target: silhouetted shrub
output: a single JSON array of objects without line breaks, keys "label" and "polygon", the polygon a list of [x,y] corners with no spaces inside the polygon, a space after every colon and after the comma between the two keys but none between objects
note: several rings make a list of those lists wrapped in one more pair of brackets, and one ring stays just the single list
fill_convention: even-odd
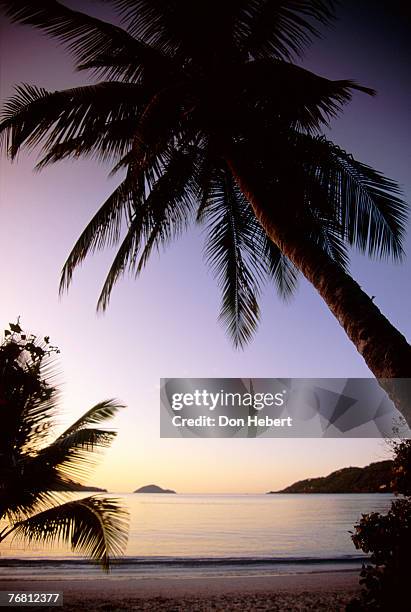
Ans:
[{"label": "silhouetted shrub", "polygon": [[360,576],[360,583],[363,587],[360,597],[352,601],[347,607],[347,612],[368,611],[398,611],[410,609],[409,587],[411,539],[411,440],[407,440],[393,445],[395,454],[393,468],[393,488],[396,493],[404,495],[404,498],[394,500],[387,514],[373,513],[363,515],[359,523],[355,525],[355,531],[352,537],[355,547],[370,555],[369,564],[363,566]]},{"label": "silhouetted shrub", "polygon": [[411,440],[407,440],[394,444],[394,451],[395,453],[393,467],[393,490],[396,492],[409,497],[411,496]]}]

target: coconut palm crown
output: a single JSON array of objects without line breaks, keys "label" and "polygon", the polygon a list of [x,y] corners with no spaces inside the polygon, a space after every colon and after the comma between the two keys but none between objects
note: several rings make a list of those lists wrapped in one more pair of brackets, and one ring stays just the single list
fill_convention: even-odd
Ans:
[{"label": "coconut palm crown", "polygon": [[[90,252],[115,245],[118,249],[100,295],[97,308],[106,309],[115,283],[126,270],[138,276],[154,251],[164,246],[196,220],[206,227],[205,256],[222,290],[221,319],[236,346],[243,346],[254,334],[260,317],[258,302],[264,283],[272,280],[283,298],[292,295],[300,272],[313,284],[375,375],[380,378],[411,377],[411,347],[347,273],[350,247],[372,256],[401,260],[407,208],[395,183],[326,139],[321,131],[356,91],[371,95],[375,92],[350,80],[328,80],[292,63],[318,33],[317,26],[332,20],[334,3],[326,0],[197,0],[105,0],[118,12],[123,28],[49,0],[33,2],[0,0],[10,20],[33,26],[62,42],[74,56],[76,69],[88,71],[96,81],[90,85],[52,92],[29,84],[17,86],[15,95],[6,103],[0,128],[4,146],[13,160],[23,146],[43,148],[38,169],[64,159],[88,156],[111,165],[112,173],[119,176],[118,186],[97,211],[77,241],[63,268],[60,290],[68,288],[74,271]],[[399,407],[410,419],[411,407],[391,389],[387,389]]]},{"label": "coconut palm crown", "polygon": [[100,423],[115,415],[121,405],[113,400],[103,401],[89,410],[58,436],[53,435],[58,408],[58,395],[56,387],[50,384],[53,374],[53,367],[49,357],[57,350],[50,345],[49,337],[39,342],[35,336],[24,334],[18,323],[11,324],[0,347],[0,409],[2,425],[0,432],[0,543],[9,536],[29,544],[34,543],[49,546],[57,542],[70,545],[73,551],[78,551],[100,563],[105,570],[109,569],[111,559],[125,551],[128,529],[128,513],[117,500],[96,495],[73,500],[73,491],[79,491],[95,462],[97,453],[110,445],[116,433],[99,427]]}]

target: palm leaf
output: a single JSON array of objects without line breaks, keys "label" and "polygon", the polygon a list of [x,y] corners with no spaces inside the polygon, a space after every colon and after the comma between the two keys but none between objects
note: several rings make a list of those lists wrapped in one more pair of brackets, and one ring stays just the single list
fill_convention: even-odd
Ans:
[{"label": "palm leaf", "polygon": [[176,41],[175,33],[172,30],[170,20],[178,9],[178,5],[174,2],[166,3],[155,0],[106,0],[117,9],[127,27],[127,31],[136,38],[157,49],[163,54],[169,57],[174,56],[176,51],[179,46],[180,40]]},{"label": "palm leaf", "polygon": [[[153,249],[167,244],[171,239],[176,237],[188,225],[193,207],[193,192],[192,181],[196,160],[194,156],[177,149],[163,158],[163,166],[155,172],[151,182],[151,188],[147,197],[135,210],[126,235],[118,251],[107,276],[98,303],[98,309],[106,309],[115,283],[127,267],[139,274],[146,263]],[[138,261],[137,255],[144,240],[144,248]]]},{"label": "palm leaf", "polygon": [[[1,474],[3,486],[3,490],[0,489],[0,520],[5,520],[9,524],[13,524],[31,516],[34,512],[59,503],[62,501],[63,491],[67,491],[71,487],[61,486],[56,482],[55,490],[48,490],[44,489],[40,490],[30,488],[30,483],[25,482],[26,489],[21,488],[19,479],[16,478],[16,470],[10,470],[10,475],[7,475],[4,470],[1,470]],[[79,491],[78,487],[72,490]]]},{"label": "palm leaf", "polygon": [[[90,427],[113,417],[122,406],[113,400],[107,400],[96,405],[88,411],[53,441],[46,446],[34,452],[26,452],[20,451],[18,458],[14,460],[15,466],[9,470],[9,478],[4,472],[3,477],[7,493],[7,507],[9,511],[18,512],[29,512],[47,497],[49,491],[58,491],[77,490],[95,465],[98,459],[97,451],[107,448],[112,442],[117,432]],[[38,432],[36,427],[33,436]],[[28,419],[23,417],[22,422]],[[14,441],[14,453],[16,445]]]},{"label": "palm leaf", "polygon": [[161,49],[163,53],[178,59],[179,62],[192,60],[203,63],[210,60],[213,53],[217,51],[221,53],[222,47],[226,50],[232,48],[236,35],[235,28],[238,15],[247,8],[250,3],[243,0],[227,0],[223,3],[218,3],[214,0],[199,0],[195,3],[184,0],[165,2],[154,0],[105,0],[116,7],[122,17],[128,31],[138,38]]},{"label": "palm leaf", "polygon": [[292,263],[270,239],[266,235],[260,225],[261,238],[258,242],[262,246],[258,256],[265,265],[268,277],[273,281],[280,298],[287,301],[293,296],[297,288],[299,272]]},{"label": "palm leaf", "polygon": [[46,474],[48,470],[53,478],[53,473],[67,481],[72,479],[81,480],[87,475],[97,459],[96,450],[107,448],[111,443],[117,432],[99,429],[90,426],[97,425],[116,415],[119,409],[125,407],[114,400],[106,400],[95,405],[70,426],[50,444],[41,450],[33,461],[34,470]]},{"label": "palm leaf", "polygon": [[[284,135],[271,128],[266,132],[266,140],[255,163],[248,159],[247,166],[263,189],[266,202],[266,214],[275,221],[275,214],[286,215],[289,223],[293,222],[298,227],[305,228],[306,235],[343,267],[347,268],[348,260],[347,246],[355,246],[360,252],[379,257],[391,257],[395,260],[401,260],[407,215],[407,204],[399,197],[401,192],[397,184],[372,168],[356,160],[349,154],[333,143],[321,136],[314,136],[291,130],[287,131]],[[239,150],[242,157],[253,150],[255,143],[246,141]]]},{"label": "palm leaf", "polygon": [[356,160],[349,154],[334,144],[322,137],[313,138],[299,135],[295,154],[304,157],[306,172],[326,192],[329,204],[330,213],[339,225],[340,236],[350,245],[354,246],[361,252],[380,257],[390,257],[399,260],[403,257],[403,240],[405,233],[407,214],[407,205],[399,196],[401,192],[397,184],[376,170]]},{"label": "palm leaf", "polygon": [[108,419],[112,418],[117,414],[118,410],[124,407],[123,405],[118,403],[116,400],[111,399],[100,402],[91,408],[57,438],[57,442],[62,441],[74,433],[76,433],[88,426],[93,425],[97,425]]},{"label": "palm leaf", "polygon": [[258,324],[259,314],[258,298],[262,276],[260,266],[256,265],[255,252],[254,227],[248,223],[248,215],[244,215],[245,202],[234,185],[229,174],[221,170],[215,172],[207,202],[200,212],[199,220],[206,221],[207,237],[205,247],[205,256],[215,275],[222,290],[222,305],[219,317],[236,347],[242,347],[252,336]]},{"label": "palm leaf", "polygon": [[330,119],[336,116],[344,104],[350,101],[353,91],[360,91],[369,95],[375,95],[375,91],[367,87],[362,86],[351,80],[339,80],[333,81],[317,75],[312,72],[290,63],[277,60],[266,59],[246,63],[240,69],[237,80],[242,84],[245,103],[257,113],[253,120],[259,120],[259,134],[271,124],[277,132],[281,129],[289,129],[293,126],[300,130],[317,130],[323,125],[328,125]]},{"label": "palm leaf", "polygon": [[169,153],[167,163],[163,173],[153,185],[147,198],[146,206],[150,214],[151,226],[147,241],[136,269],[137,275],[146,264],[153,249],[165,245],[180,234],[182,230],[186,228],[190,222],[195,200],[194,191],[194,180],[196,165],[196,154],[194,150],[184,151],[178,149]]},{"label": "palm leaf", "polygon": [[321,35],[314,23],[326,24],[334,18],[334,8],[335,2],[331,0],[304,0],[300,1],[290,0],[260,0],[250,5],[250,10],[244,14],[242,30],[245,34],[242,41],[243,48],[254,58],[262,58],[271,57],[289,60],[296,56],[300,56],[313,38]]},{"label": "palm leaf", "polygon": [[97,305],[97,310],[105,310],[109,303],[113,287],[117,281],[125,271],[126,269],[134,266],[141,243],[144,231],[144,227],[146,220],[146,211],[143,205],[135,212],[130,223],[126,234],[119,248],[111,265],[99,297]]},{"label": "palm leaf", "polygon": [[5,10],[7,16],[14,22],[31,25],[43,31],[50,36],[56,38],[68,47],[69,51],[73,53],[80,67],[89,64],[97,69],[101,57],[105,55],[112,58],[125,53],[133,61],[136,71],[140,74],[146,67],[158,73],[165,64],[165,58],[155,49],[143,44],[121,28],[81,12],[73,10],[54,0],[38,0],[34,2],[19,0],[1,0],[0,4]]},{"label": "palm leaf", "polygon": [[[148,217],[147,208],[145,204],[145,188],[148,178],[143,175],[146,180],[143,181],[141,176],[137,176],[135,180],[139,187],[139,191],[132,189],[132,199],[130,199],[130,218],[126,234],[119,247],[111,265],[102,289],[97,305],[97,309],[105,310],[109,302],[112,290],[115,284],[127,268],[131,268],[135,263],[142,240],[147,233]],[[63,269],[61,288],[66,277],[69,282],[74,269],[80,260],[75,253],[77,249],[82,259],[87,252],[82,245],[83,240],[86,248],[89,243],[88,238],[82,236],[77,243]],[[96,219],[96,232],[100,233],[101,229],[99,225],[100,221]],[[129,175],[134,176],[134,171],[130,169],[134,167],[130,164],[129,170]],[[140,175],[144,169],[140,168]]]},{"label": "palm leaf", "polygon": [[[88,253],[103,249],[106,245],[113,246],[120,241],[122,222],[126,219],[134,219],[130,222],[135,226],[136,211],[140,210],[140,203],[145,197],[145,168],[144,163],[137,169],[134,163],[127,162],[128,166],[127,174],[125,178],[106,200],[85,228],[74,246],[63,267],[60,282],[60,293],[69,288],[75,268],[79,266]],[[123,259],[120,266],[124,265]],[[120,247],[120,251],[125,250]],[[128,253],[128,246],[126,252]]]},{"label": "palm leaf", "polygon": [[288,59],[294,54],[300,54],[303,49],[318,32],[313,22],[327,23],[333,16],[333,2],[325,0],[307,0],[303,2],[270,0],[227,0],[223,3],[216,0],[197,0],[196,4],[188,0],[174,0],[167,2],[160,0],[105,0],[118,10],[129,32],[169,55],[195,59],[203,63],[215,53],[223,58],[237,51],[247,55],[283,58]]},{"label": "palm leaf", "polygon": [[[85,86],[52,92],[26,84],[17,87],[15,95],[8,100],[4,106],[0,128],[0,135],[12,160],[23,145],[34,147],[42,141],[44,150],[56,156],[56,147],[75,141],[76,146],[71,148],[70,154],[77,157],[83,153],[105,144],[104,137],[107,131],[119,150],[118,132],[109,129],[113,124],[116,129],[123,123],[135,119],[139,108],[145,108],[145,93],[138,85],[118,82],[102,82],[95,85]],[[123,135],[123,149],[130,143],[133,136],[133,132]],[[69,155],[66,149],[64,157]]]},{"label": "palm leaf", "polygon": [[340,226],[332,219],[318,215],[316,210],[309,209],[307,216],[304,219],[305,232],[311,242],[320,247],[323,252],[332,260],[339,264],[344,271],[348,272],[349,264],[349,257],[347,248],[347,244],[342,234]]},{"label": "palm leaf", "polygon": [[59,543],[70,545],[73,552],[81,552],[95,561],[101,563],[104,569],[108,570],[113,557],[121,555],[124,551],[127,543],[128,513],[121,507],[116,499],[106,499],[93,496],[79,500],[68,502],[59,506],[48,509],[14,525],[14,537],[25,542],[48,545]]},{"label": "palm leaf", "polygon": [[258,307],[257,300],[263,283],[267,280],[273,281],[279,296],[284,299],[289,299],[297,288],[297,271],[288,259],[268,237],[256,218],[250,205],[233,181],[230,174],[222,169],[216,170],[210,151],[203,154],[197,181],[197,196],[200,203],[197,216],[198,221],[206,224],[207,237],[205,248],[206,260],[211,266],[223,290],[223,304],[220,319],[226,327],[236,346],[243,346],[252,336],[258,323]]},{"label": "palm leaf", "polygon": [[[81,133],[71,138],[58,139],[49,141],[44,148],[46,152],[34,168],[38,171],[52,164],[70,158],[76,159],[80,157],[93,159],[99,162],[105,162],[118,164],[118,157],[124,159],[132,146],[136,123],[135,116],[122,118],[112,119],[100,125],[95,122],[84,125]],[[109,175],[114,175],[116,171],[112,171]]]}]

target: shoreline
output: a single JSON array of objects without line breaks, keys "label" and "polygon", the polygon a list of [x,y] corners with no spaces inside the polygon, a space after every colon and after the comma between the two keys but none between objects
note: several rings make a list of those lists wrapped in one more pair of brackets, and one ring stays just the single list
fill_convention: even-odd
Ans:
[{"label": "shoreline", "polygon": [[[112,562],[109,578],[120,578],[140,579],[147,578],[183,578],[233,576],[278,576],[322,573],[359,572],[366,557],[359,555],[343,555],[336,557],[321,558],[311,557],[200,557],[123,557]],[[63,577],[69,579],[98,580],[105,575],[98,565],[82,558],[14,558],[0,557],[0,579],[19,580],[29,579],[39,581],[50,578],[58,580]]]},{"label": "shoreline", "polygon": [[[352,563],[360,563],[368,558],[365,554],[340,554],[332,557],[306,556],[283,556],[279,557],[269,556],[165,556],[158,555],[142,556],[122,556],[113,560],[113,566],[118,567],[129,565],[141,566],[146,565],[163,566],[167,565],[182,566],[211,566],[234,565],[242,566],[286,565],[290,564],[303,565],[312,565]],[[39,565],[77,565],[92,566],[91,562],[80,555],[64,556],[4,556],[0,556],[0,566]]]}]

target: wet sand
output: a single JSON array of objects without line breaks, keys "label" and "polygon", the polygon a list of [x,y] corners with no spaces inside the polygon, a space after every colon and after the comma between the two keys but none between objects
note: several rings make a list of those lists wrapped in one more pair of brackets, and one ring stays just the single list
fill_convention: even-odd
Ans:
[{"label": "wet sand", "polygon": [[[51,592],[62,591],[64,598],[64,610],[117,610],[188,611],[193,612],[241,610],[303,611],[314,610],[344,611],[346,603],[359,591],[357,571],[301,573],[292,575],[238,576],[204,577],[164,577],[136,578],[132,576],[116,577],[108,575],[97,578],[75,579],[63,577],[51,580],[43,579],[8,580],[4,576],[0,581],[0,591],[14,591],[18,590]],[[58,610],[58,608],[41,607],[37,610]]]}]

